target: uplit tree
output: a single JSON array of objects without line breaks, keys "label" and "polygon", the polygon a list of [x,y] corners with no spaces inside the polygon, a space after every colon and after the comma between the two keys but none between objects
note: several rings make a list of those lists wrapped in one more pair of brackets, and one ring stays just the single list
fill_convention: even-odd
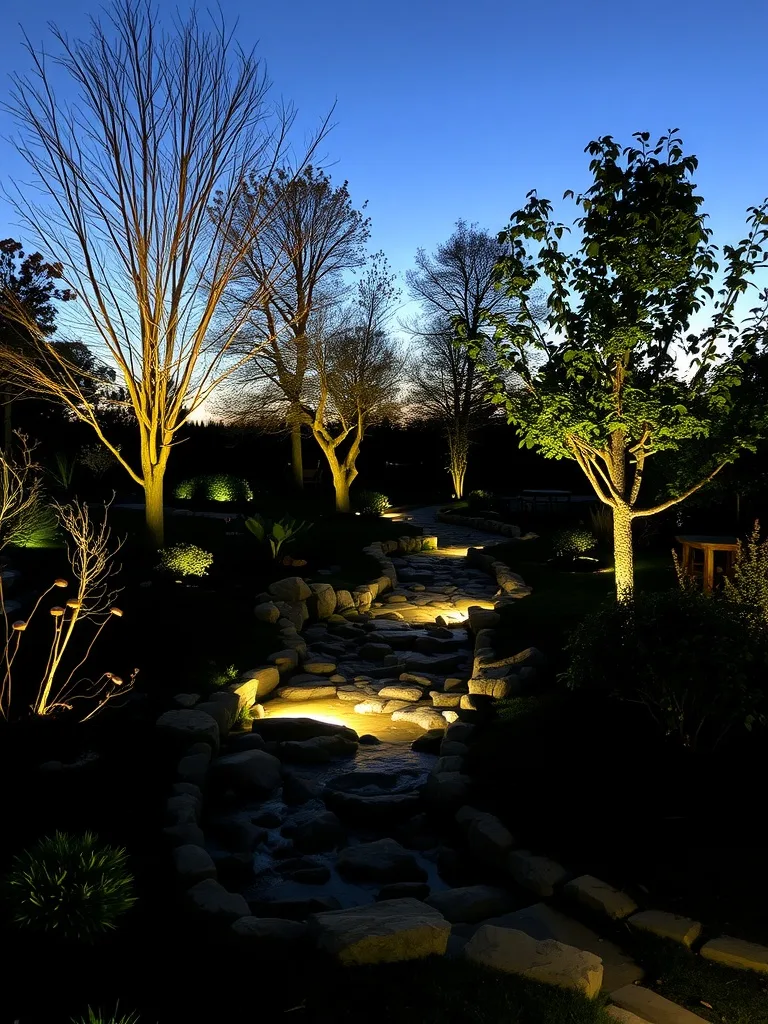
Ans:
[{"label": "uplit tree", "polygon": [[353,300],[334,323],[328,313],[319,314],[311,332],[309,367],[302,403],[302,421],[311,431],[327,460],[334,485],[336,511],[350,512],[350,487],[358,475],[357,460],[367,430],[376,423],[394,416],[398,412],[404,360],[400,345],[386,332],[399,296],[385,259],[378,254],[359,282]]},{"label": "uplit tree", "polygon": [[[505,252],[505,246],[489,233],[459,219],[452,235],[430,255],[420,248],[417,252],[414,269],[409,270],[406,277],[411,296],[421,306],[421,318],[406,326],[416,343],[415,357],[411,362],[411,402],[420,415],[434,420],[443,426],[448,449],[448,466],[456,498],[462,498],[473,428],[488,419],[487,380],[479,365],[480,361],[487,363],[492,351],[487,343],[493,334],[493,322],[516,316],[517,303],[503,291],[495,289],[495,268]],[[473,348],[463,347],[457,342],[460,337],[471,340]],[[473,353],[475,347],[485,349],[483,360],[478,360]]]},{"label": "uplit tree", "polygon": [[[263,392],[270,409],[280,410],[280,418],[290,431],[294,486],[303,488],[302,429],[302,394],[310,359],[308,325],[320,302],[339,301],[339,275],[364,265],[364,247],[369,235],[369,222],[351,203],[347,181],[335,187],[327,173],[308,165],[300,175],[281,168],[265,179],[252,175],[239,189],[230,231],[235,248],[244,254],[237,275],[234,302],[242,296],[250,310],[249,321],[234,350],[247,356],[256,344],[257,354],[237,375],[237,385],[251,385]],[[254,210],[266,202],[276,213],[256,233],[253,229]],[[221,194],[214,205],[213,216],[219,221],[222,211],[228,217],[227,206],[233,199]]]},{"label": "uplit tree", "polygon": [[[569,229],[552,218],[552,204],[532,191],[499,239],[510,249],[498,266],[500,288],[521,307],[517,320],[497,323],[497,357],[519,382],[514,386],[497,379],[493,399],[504,406],[524,445],[550,458],[576,460],[600,500],[613,510],[616,593],[621,600],[633,592],[632,523],[636,518],[652,516],[688,498],[755,441],[750,427],[734,415],[732,431],[722,426],[734,410],[744,363],[765,330],[768,291],[759,292],[758,305],[743,314],[736,306],[765,262],[764,248],[768,233],[768,201],[748,211],[748,235],[735,246],[724,245],[721,270],[692,177],[698,163],[673,131],[652,146],[647,133],[635,134],[636,144],[622,150],[610,136],[589,144],[593,184],[574,200],[582,215],[574,222],[581,235],[575,248],[565,248],[562,240]],[[656,453],[702,451],[695,479],[684,484],[677,475],[668,482],[665,493],[649,504],[641,503],[645,467]],[[531,296],[544,287],[549,315],[545,327],[533,316]],[[525,247],[529,241],[539,246],[532,257]],[[707,325],[692,330],[694,317]]]},{"label": "uplit tree", "polygon": [[[42,205],[30,205],[28,195],[17,194],[16,210],[42,249],[61,263],[63,283],[76,292],[81,336],[99,348],[116,369],[139,435],[139,460],[135,465],[109,436],[66,353],[48,343],[40,330],[33,359],[14,351],[4,353],[13,377],[34,392],[55,396],[78,419],[86,423],[144,492],[149,535],[156,546],[163,540],[163,482],[169,456],[183,425],[248,353],[231,358],[232,348],[257,298],[230,306],[224,302],[246,250],[274,213],[264,195],[244,214],[237,202],[240,187],[252,177],[267,178],[284,159],[285,139],[293,116],[285,110],[274,111],[267,101],[268,84],[254,53],[241,51],[221,23],[204,31],[194,12],[167,31],[156,28],[156,13],[147,0],[116,0],[105,23],[93,19],[89,39],[73,41],[61,29],[51,29],[59,51],[52,57],[29,46],[33,75],[15,77],[12,106],[20,132],[18,148],[32,170]],[[223,196],[214,222],[209,213],[216,194]],[[243,245],[233,244],[235,222],[243,235]]]}]

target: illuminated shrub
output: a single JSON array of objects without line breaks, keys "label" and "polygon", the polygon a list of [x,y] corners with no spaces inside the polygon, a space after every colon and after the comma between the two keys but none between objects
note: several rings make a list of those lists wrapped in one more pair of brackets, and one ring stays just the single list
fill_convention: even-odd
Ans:
[{"label": "illuminated shrub", "polygon": [[234,475],[221,473],[219,474],[206,474],[187,479],[178,484],[174,491],[174,496],[178,499],[184,500],[201,499],[211,501],[231,502],[252,500],[253,492],[247,481]]},{"label": "illuminated shrub", "polygon": [[140,1018],[138,1013],[133,1013],[123,1014],[119,1013],[119,1006],[116,1006],[114,1013],[105,1013],[101,1011],[95,1011],[89,1007],[87,1015],[72,1020],[74,1024],[138,1024]]},{"label": "illuminated shrub", "polygon": [[585,554],[596,546],[597,541],[592,532],[584,528],[576,527],[560,530],[553,536],[552,545],[555,555],[561,557],[574,557]]},{"label": "illuminated shrub", "polygon": [[390,502],[386,495],[380,492],[368,490],[362,490],[353,495],[353,507],[355,511],[362,514],[377,515],[382,515],[390,506]]},{"label": "illuminated shrub", "polygon": [[7,533],[7,543],[17,547],[26,548],[46,548],[58,546],[60,542],[57,518],[52,508],[39,497],[22,511]]},{"label": "illuminated shrub", "polygon": [[184,577],[200,577],[205,576],[213,562],[213,555],[196,545],[189,543],[181,543],[159,550],[161,561],[158,567],[170,573]]},{"label": "illuminated shrub", "polygon": [[26,930],[54,933],[66,940],[94,941],[99,934],[115,928],[116,921],[134,905],[133,878],[127,867],[127,855],[125,850],[100,844],[96,836],[90,832],[77,836],[56,832],[53,837],[44,838],[15,858],[6,883],[6,892],[14,923]]},{"label": "illuminated shrub", "polygon": [[565,678],[572,688],[597,690],[620,700],[644,704],[662,732],[688,747],[716,747],[732,730],[751,729],[766,721],[768,702],[764,683],[768,670],[768,625],[752,608],[719,595],[711,596],[690,588],[677,588],[656,593],[637,593],[631,602],[610,602],[583,620],[569,639],[566,649],[570,663]]}]

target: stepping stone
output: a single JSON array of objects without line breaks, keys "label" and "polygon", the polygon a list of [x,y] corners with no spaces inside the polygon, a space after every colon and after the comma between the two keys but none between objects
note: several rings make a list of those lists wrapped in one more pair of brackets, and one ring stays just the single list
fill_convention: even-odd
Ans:
[{"label": "stepping stone", "polygon": [[700,950],[701,955],[708,959],[731,967],[756,971],[763,973],[768,973],[768,947],[727,936],[721,936],[706,943]]},{"label": "stepping stone", "polygon": [[464,947],[464,955],[472,961],[495,970],[516,974],[541,982],[578,991],[588,998],[597,996],[601,988],[603,969],[600,957],[588,952],[551,940],[538,941],[521,931],[483,924]]},{"label": "stepping stone", "polygon": [[526,850],[517,850],[510,854],[507,863],[510,873],[515,881],[521,886],[530,890],[540,897],[549,897],[553,895],[555,887],[561,884],[568,876],[567,870],[561,865],[547,857],[536,855]]},{"label": "stepping stone", "polygon": [[621,920],[638,910],[636,903],[626,894],[591,875],[582,875],[568,883],[565,887],[565,893],[589,909],[605,914],[613,920]]},{"label": "stepping stone", "polygon": [[451,923],[469,923],[482,921],[492,914],[504,913],[513,903],[511,896],[506,890],[486,885],[474,885],[436,892],[426,900],[427,904],[435,908]]},{"label": "stepping stone", "polygon": [[609,1006],[605,1008],[607,1016],[620,1024],[647,1024],[649,1023],[629,1011],[616,1006]]},{"label": "stepping stone", "polygon": [[450,934],[450,925],[438,911],[415,899],[405,898],[381,901],[367,906],[314,915],[308,922],[321,951],[332,955],[344,965],[369,964],[412,960],[435,955],[444,956]]},{"label": "stepping stone", "polygon": [[686,917],[658,910],[649,910],[635,914],[628,919],[628,923],[637,928],[680,943],[689,948],[700,935],[702,928],[701,923]]},{"label": "stepping stone", "polygon": [[645,987],[634,985],[627,985],[611,993],[611,999],[617,1006],[634,1014],[648,1024],[700,1024],[702,1018]]},{"label": "stepping stone", "polygon": [[597,933],[580,922],[563,914],[544,903],[538,903],[534,905],[485,922],[502,927],[514,928],[540,940],[551,939],[593,953],[601,958],[603,963],[603,975],[602,988],[609,993],[614,989],[642,980],[644,972],[628,955],[612,942],[601,938]]}]

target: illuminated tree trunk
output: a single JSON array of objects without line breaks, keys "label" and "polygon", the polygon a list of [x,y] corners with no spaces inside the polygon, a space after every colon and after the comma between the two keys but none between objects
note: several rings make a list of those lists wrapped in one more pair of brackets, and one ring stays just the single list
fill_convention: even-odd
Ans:
[{"label": "illuminated tree trunk", "polygon": [[335,507],[337,512],[342,513],[347,513],[351,511],[350,494],[350,481],[342,467],[333,471],[333,481],[335,492]]},{"label": "illuminated tree trunk", "polygon": [[457,499],[461,499],[463,495],[465,478],[468,464],[468,453],[469,443],[466,431],[462,424],[457,424],[447,432],[449,459],[449,469],[453,486],[453,493]]},{"label": "illuminated tree trunk", "polygon": [[296,489],[303,490],[304,484],[303,457],[302,448],[301,426],[298,422],[291,425],[291,462],[293,482]]},{"label": "illuminated tree trunk", "polygon": [[633,594],[634,579],[633,556],[632,517],[630,509],[625,505],[613,505],[614,558],[615,564],[615,581],[617,600],[622,601],[630,600]]},{"label": "illuminated tree trunk", "polygon": [[164,538],[163,489],[164,481],[165,463],[145,468],[144,479],[146,526],[149,542],[155,550],[163,546]]}]

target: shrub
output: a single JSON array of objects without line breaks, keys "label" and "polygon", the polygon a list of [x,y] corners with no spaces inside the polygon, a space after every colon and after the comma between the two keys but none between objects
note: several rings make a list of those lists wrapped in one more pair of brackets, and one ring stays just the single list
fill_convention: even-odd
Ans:
[{"label": "shrub", "polygon": [[759,521],[755,521],[753,529],[746,543],[739,542],[739,549],[735,559],[731,576],[724,580],[724,595],[731,600],[752,607],[761,618],[768,621],[768,540],[761,541]]},{"label": "shrub", "polygon": [[390,507],[390,502],[386,495],[380,492],[368,490],[360,490],[353,497],[353,507],[355,511],[362,514],[381,515]]},{"label": "shrub", "polygon": [[241,501],[251,501],[253,497],[252,489],[246,480],[230,474],[219,473],[217,474],[204,474],[185,480],[178,484],[174,491],[174,497],[183,500],[189,500],[199,498],[210,501],[232,502]]},{"label": "shrub", "polygon": [[[81,452],[79,458],[80,463],[93,474],[98,477],[102,476],[110,469],[117,464],[117,460],[111,451],[100,443],[84,446]],[[120,446],[116,447],[120,450]]]},{"label": "shrub", "polygon": [[768,667],[768,625],[746,605],[686,588],[654,593],[638,593],[631,602],[611,602],[588,617],[573,632],[565,649],[571,660],[565,678],[571,687],[599,689],[617,698],[644,704],[662,731],[690,749],[703,745],[713,749],[732,730],[765,722],[766,704],[764,680]]},{"label": "shrub", "polygon": [[127,870],[127,855],[125,850],[99,844],[97,837],[90,832],[77,836],[56,832],[53,837],[46,837],[15,858],[5,887],[13,910],[13,922],[25,929],[55,933],[66,940],[93,940],[100,934],[115,927],[117,919],[130,909],[134,903],[132,874]]},{"label": "shrub", "polygon": [[576,527],[559,530],[553,537],[552,546],[556,556],[563,557],[576,557],[584,554],[594,548],[597,542],[595,536],[588,530],[582,527]]},{"label": "shrub", "polygon": [[7,536],[7,543],[13,546],[24,548],[47,548],[57,546],[60,542],[57,516],[52,507],[45,502],[41,496],[37,498],[25,509],[20,514],[9,530]]},{"label": "shrub", "polygon": [[475,489],[467,494],[467,502],[470,509],[490,509],[494,501],[494,496],[492,492],[484,489]]},{"label": "shrub", "polygon": [[213,562],[213,555],[193,543],[181,543],[160,550],[161,563],[158,568],[183,577],[200,577],[205,576]]},{"label": "shrub", "polygon": [[239,674],[239,670],[235,664],[231,664],[222,669],[218,668],[214,662],[210,666],[207,682],[209,687],[213,688],[217,688],[225,686],[237,681]]},{"label": "shrub", "polygon": [[245,525],[248,530],[260,542],[269,544],[273,559],[277,559],[283,546],[294,542],[297,537],[311,528],[311,524],[304,522],[299,522],[289,517],[279,520],[272,521],[257,515],[245,520]]}]

